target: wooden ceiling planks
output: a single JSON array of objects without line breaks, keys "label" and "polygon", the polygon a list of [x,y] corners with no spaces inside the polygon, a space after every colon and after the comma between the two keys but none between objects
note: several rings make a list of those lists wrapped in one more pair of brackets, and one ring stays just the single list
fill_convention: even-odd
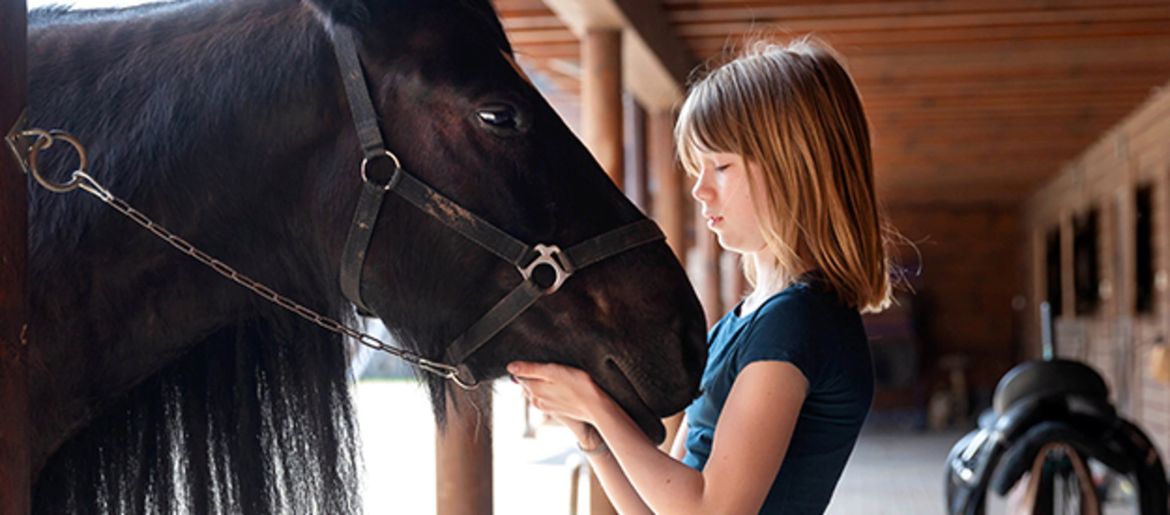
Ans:
[{"label": "wooden ceiling planks", "polygon": [[[817,1],[663,0],[659,3],[677,34],[697,60],[717,62],[725,51],[751,37],[788,37],[812,32],[833,45],[845,58],[858,83],[874,129],[874,148],[879,190],[888,203],[977,202],[1018,203],[1109,129],[1170,81],[1170,0],[1065,0]],[[522,62],[545,79],[541,86],[560,102],[572,105],[579,89],[579,48],[572,32],[539,0],[494,0]]]}]

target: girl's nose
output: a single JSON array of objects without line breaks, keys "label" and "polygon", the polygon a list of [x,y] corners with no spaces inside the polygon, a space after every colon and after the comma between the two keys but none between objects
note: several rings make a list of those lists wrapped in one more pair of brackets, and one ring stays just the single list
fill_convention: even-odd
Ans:
[{"label": "girl's nose", "polygon": [[708,180],[708,173],[703,169],[696,178],[695,183],[691,190],[691,194],[694,199],[703,202],[708,202],[712,199],[713,190]]}]

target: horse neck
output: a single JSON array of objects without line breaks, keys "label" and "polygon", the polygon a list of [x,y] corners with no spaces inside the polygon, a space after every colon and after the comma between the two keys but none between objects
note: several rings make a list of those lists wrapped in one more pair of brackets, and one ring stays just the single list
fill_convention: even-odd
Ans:
[{"label": "horse neck", "polygon": [[[96,19],[55,29],[51,26],[35,27],[30,40],[30,116],[33,126],[67,129],[87,144],[92,156],[91,172],[106,187],[176,233],[255,278],[326,311],[337,308],[328,257],[315,244],[328,221],[316,221],[308,200],[326,181],[307,172],[336,144],[338,102],[327,40],[313,16],[296,2],[232,2],[160,8],[143,19]],[[31,341],[32,360],[48,364],[31,371],[33,402],[55,408],[39,414],[34,422],[43,435],[65,434],[83,422],[97,403],[137,384],[213,329],[265,314],[267,307],[246,292],[156,239],[153,235],[79,191],[64,196],[33,189],[30,219]],[[67,165],[59,159],[47,159],[46,168]]]}]

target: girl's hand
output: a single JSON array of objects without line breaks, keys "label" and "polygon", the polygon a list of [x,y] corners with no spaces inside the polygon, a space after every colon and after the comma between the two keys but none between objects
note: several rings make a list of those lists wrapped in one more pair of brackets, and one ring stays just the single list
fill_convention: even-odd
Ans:
[{"label": "girl's hand", "polygon": [[601,444],[601,438],[592,427],[599,409],[603,409],[609,397],[596,385],[587,373],[578,369],[555,364],[524,362],[513,362],[508,365],[507,369],[522,387],[526,397],[530,399],[534,406],[565,425],[576,435],[583,448],[589,449]]}]

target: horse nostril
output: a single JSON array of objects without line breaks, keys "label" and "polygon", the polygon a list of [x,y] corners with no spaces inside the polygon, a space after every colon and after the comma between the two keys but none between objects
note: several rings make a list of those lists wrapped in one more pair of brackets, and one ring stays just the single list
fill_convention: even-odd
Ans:
[{"label": "horse nostril", "polygon": [[606,355],[602,362],[604,370],[609,374],[619,376],[628,381],[630,381],[621,367],[618,363],[617,358],[612,355]]},{"label": "horse nostril", "polygon": [[613,355],[606,355],[603,361],[604,366],[611,371],[616,371],[620,372],[620,367],[618,367],[616,359]]}]

